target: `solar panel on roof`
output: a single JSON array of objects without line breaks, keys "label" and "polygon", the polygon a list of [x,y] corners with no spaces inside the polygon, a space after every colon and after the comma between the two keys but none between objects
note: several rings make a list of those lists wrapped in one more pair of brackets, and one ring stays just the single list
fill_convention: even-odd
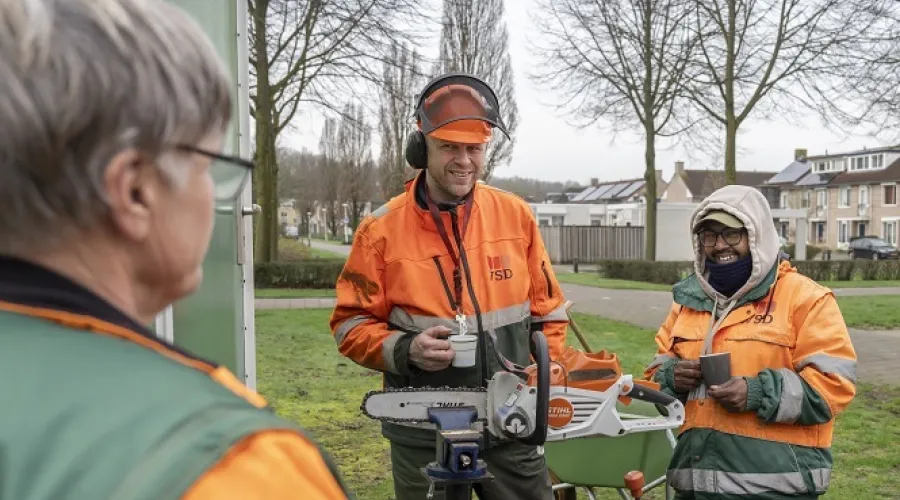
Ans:
[{"label": "solar panel on roof", "polygon": [[613,198],[617,194],[624,188],[628,186],[628,183],[617,183],[609,190],[602,195],[601,199],[608,199]]},{"label": "solar panel on roof", "polygon": [[801,178],[810,168],[809,164],[803,162],[795,161],[783,170],[766,181],[767,184],[774,184],[790,182],[794,182]]},{"label": "solar panel on roof", "polygon": [[573,197],[572,201],[583,201],[587,195],[588,196],[590,193],[595,192],[596,188],[592,186],[587,188],[579,193],[574,197]]},{"label": "solar panel on roof", "polygon": [[609,190],[613,186],[609,184],[599,186],[597,190],[587,197],[586,197],[584,201],[592,201],[597,199]]},{"label": "solar panel on roof", "polygon": [[621,191],[618,195],[620,197],[628,197],[632,196],[641,188],[645,185],[645,181],[642,180],[633,182],[627,187]]}]

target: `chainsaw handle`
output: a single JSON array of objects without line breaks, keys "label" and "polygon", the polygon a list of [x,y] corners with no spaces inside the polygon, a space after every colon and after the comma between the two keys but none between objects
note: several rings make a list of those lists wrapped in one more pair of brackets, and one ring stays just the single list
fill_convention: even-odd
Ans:
[{"label": "chainsaw handle", "polygon": [[659,405],[666,406],[678,399],[660,391],[644,386],[637,384],[633,384],[631,391],[627,395],[631,398]]},{"label": "chainsaw handle", "polygon": [[545,443],[548,431],[549,399],[550,375],[550,359],[547,341],[542,331],[537,330],[532,332],[530,345],[532,358],[536,361],[537,375],[537,383],[534,389],[537,390],[535,424],[533,432],[528,436],[519,440],[524,444],[541,446]]}]

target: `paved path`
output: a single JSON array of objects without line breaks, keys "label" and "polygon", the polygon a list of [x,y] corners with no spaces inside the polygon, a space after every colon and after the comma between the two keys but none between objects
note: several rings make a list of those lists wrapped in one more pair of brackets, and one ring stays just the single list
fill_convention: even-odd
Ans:
[{"label": "paved path", "polygon": [[317,249],[334,253],[342,255],[349,256],[351,247],[350,245],[336,244],[331,243],[320,240],[310,240],[311,247]]},{"label": "paved path", "polygon": [[[563,283],[562,287],[568,300],[574,301],[573,311],[597,315],[634,324],[653,330],[658,329],[667,315],[671,302],[671,294],[667,292],[653,291],[607,289]],[[858,377],[864,381],[881,383],[900,384],[900,375],[897,370],[897,361],[900,357],[900,330],[883,331],[851,329],[850,333],[859,359]],[[302,298],[298,299],[256,299],[256,309],[319,308],[330,308],[334,306],[334,298]],[[896,294],[895,289],[842,289],[849,295],[866,295],[854,292],[866,290],[870,292],[881,290]]]},{"label": "paved path", "polygon": [[[564,284],[563,288],[567,299],[574,301],[573,310],[584,313],[593,314],[634,324],[655,330],[662,324],[671,305],[671,296],[668,292],[606,289],[578,285]],[[900,374],[897,370],[897,361],[900,357],[900,330],[879,331],[855,329],[850,328],[850,333],[859,361],[858,375],[861,381],[900,384]],[[897,289],[842,289],[843,294],[836,291],[836,295],[867,295],[857,291],[880,291],[897,295]]]}]

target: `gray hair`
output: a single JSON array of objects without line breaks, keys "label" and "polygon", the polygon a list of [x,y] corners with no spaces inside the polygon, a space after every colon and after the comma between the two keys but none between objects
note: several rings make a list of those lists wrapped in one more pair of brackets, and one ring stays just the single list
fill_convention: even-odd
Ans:
[{"label": "gray hair", "polygon": [[[203,31],[187,14],[162,0],[1,0],[0,5],[0,205],[0,251],[32,247],[69,226],[88,227],[107,211],[103,185],[104,168],[115,154],[133,147],[157,159],[179,144],[194,144],[215,132],[223,132],[230,123],[232,108],[229,78],[225,68]],[[156,161],[168,181],[178,184],[179,167],[171,162]]]}]

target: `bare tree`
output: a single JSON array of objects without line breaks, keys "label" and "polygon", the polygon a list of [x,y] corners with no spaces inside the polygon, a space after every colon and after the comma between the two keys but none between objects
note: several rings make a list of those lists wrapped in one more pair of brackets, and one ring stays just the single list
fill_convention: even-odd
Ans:
[{"label": "bare tree", "polygon": [[865,38],[855,45],[853,54],[849,61],[855,63],[844,80],[841,94],[844,98],[842,111],[850,118],[851,123],[872,128],[874,135],[883,137],[889,141],[900,143],[900,74],[900,2],[893,0],[847,0],[860,3],[860,11],[868,17],[864,24],[868,27]]},{"label": "bare tree", "polygon": [[337,158],[340,171],[340,184],[339,189],[341,203],[347,203],[349,209],[350,227],[357,227],[366,203],[371,197],[375,171],[371,150],[371,131],[365,119],[363,107],[358,104],[348,104],[345,108],[337,133]]},{"label": "bare tree", "polygon": [[302,221],[302,233],[306,234],[309,230],[310,217],[306,214],[313,212],[316,208],[317,194],[317,169],[320,159],[317,155],[305,149],[301,151],[285,148],[278,148],[279,177],[278,186],[278,196],[279,200],[288,199],[293,199],[295,208],[298,212]]},{"label": "bare tree", "polygon": [[435,70],[440,73],[456,71],[469,73],[485,80],[497,94],[504,120],[512,139],[507,139],[501,133],[493,139],[487,150],[483,180],[488,181],[496,168],[503,166],[511,160],[514,143],[514,135],[518,122],[518,109],[515,99],[514,77],[508,47],[508,33],[504,19],[504,0],[444,0],[439,62]]},{"label": "bare tree", "polygon": [[645,141],[646,223],[645,257],[655,261],[657,196],[655,155],[657,136],[665,135],[671,126],[680,80],[690,59],[691,44],[685,27],[690,12],[688,0],[618,0],[585,2],[581,0],[543,0],[540,5],[542,16],[539,22],[542,44],[536,47],[541,59],[533,76],[538,83],[564,97],[558,107],[577,119],[582,127],[600,123],[616,132],[628,129],[640,129]]},{"label": "bare tree", "polygon": [[725,136],[724,158],[726,181],[730,184],[736,182],[737,135],[740,127],[752,113],[763,119],[777,115],[787,118],[807,112],[828,116],[836,109],[831,103],[840,96],[834,92],[836,80],[844,76],[849,49],[861,40],[867,29],[867,22],[857,5],[847,0],[693,0],[693,31],[698,43],[697,56],[685,75],[683,89],[693,105],[710,121],[710,125],[723,131]]},{"label": "bare tree", "polygon": [[334,118],[326,118],[320,138],[319,149],[320,153],[317,170],[317,199],[320,204],[319,210],[326,209],[326,223],[332,235],[336,235],[336,222],[335,218],[336,208],[340,194],[340,146],[338,138],[338,121]]},{"label": "bare tree", "polygon": [[415,96],[423,82],[419,67],[419,58],[417,52],[409,49],[405,44],[395,43],[392,47],[391,60],[384,64],[383,84],[381,89],[379,117],[381,142],[379,164],[379,175],[382,199],[387,200],[403,191],[405,181],[413,174],[405,159],[405,148],[407,137],[416,128],[413,119],[415,104]]},{"label": "bare tree", "polygon": [[408,35],[396,27],[411,19],[417,18],[420,8],[415,0],[248,0],[250,19],[251,114],[255,121],[256,146],[255,151],[256,168],[254,174],[255,198],[262,208],[257,229],[257,249],[255,254],[260,261],[275,260],[277,253],[277,173],[276,140],[306,104],[336,110],[347,96],[359,91],[360,85],[378,82],[381,76],[378,70],[393,40],[408,39]]}]

